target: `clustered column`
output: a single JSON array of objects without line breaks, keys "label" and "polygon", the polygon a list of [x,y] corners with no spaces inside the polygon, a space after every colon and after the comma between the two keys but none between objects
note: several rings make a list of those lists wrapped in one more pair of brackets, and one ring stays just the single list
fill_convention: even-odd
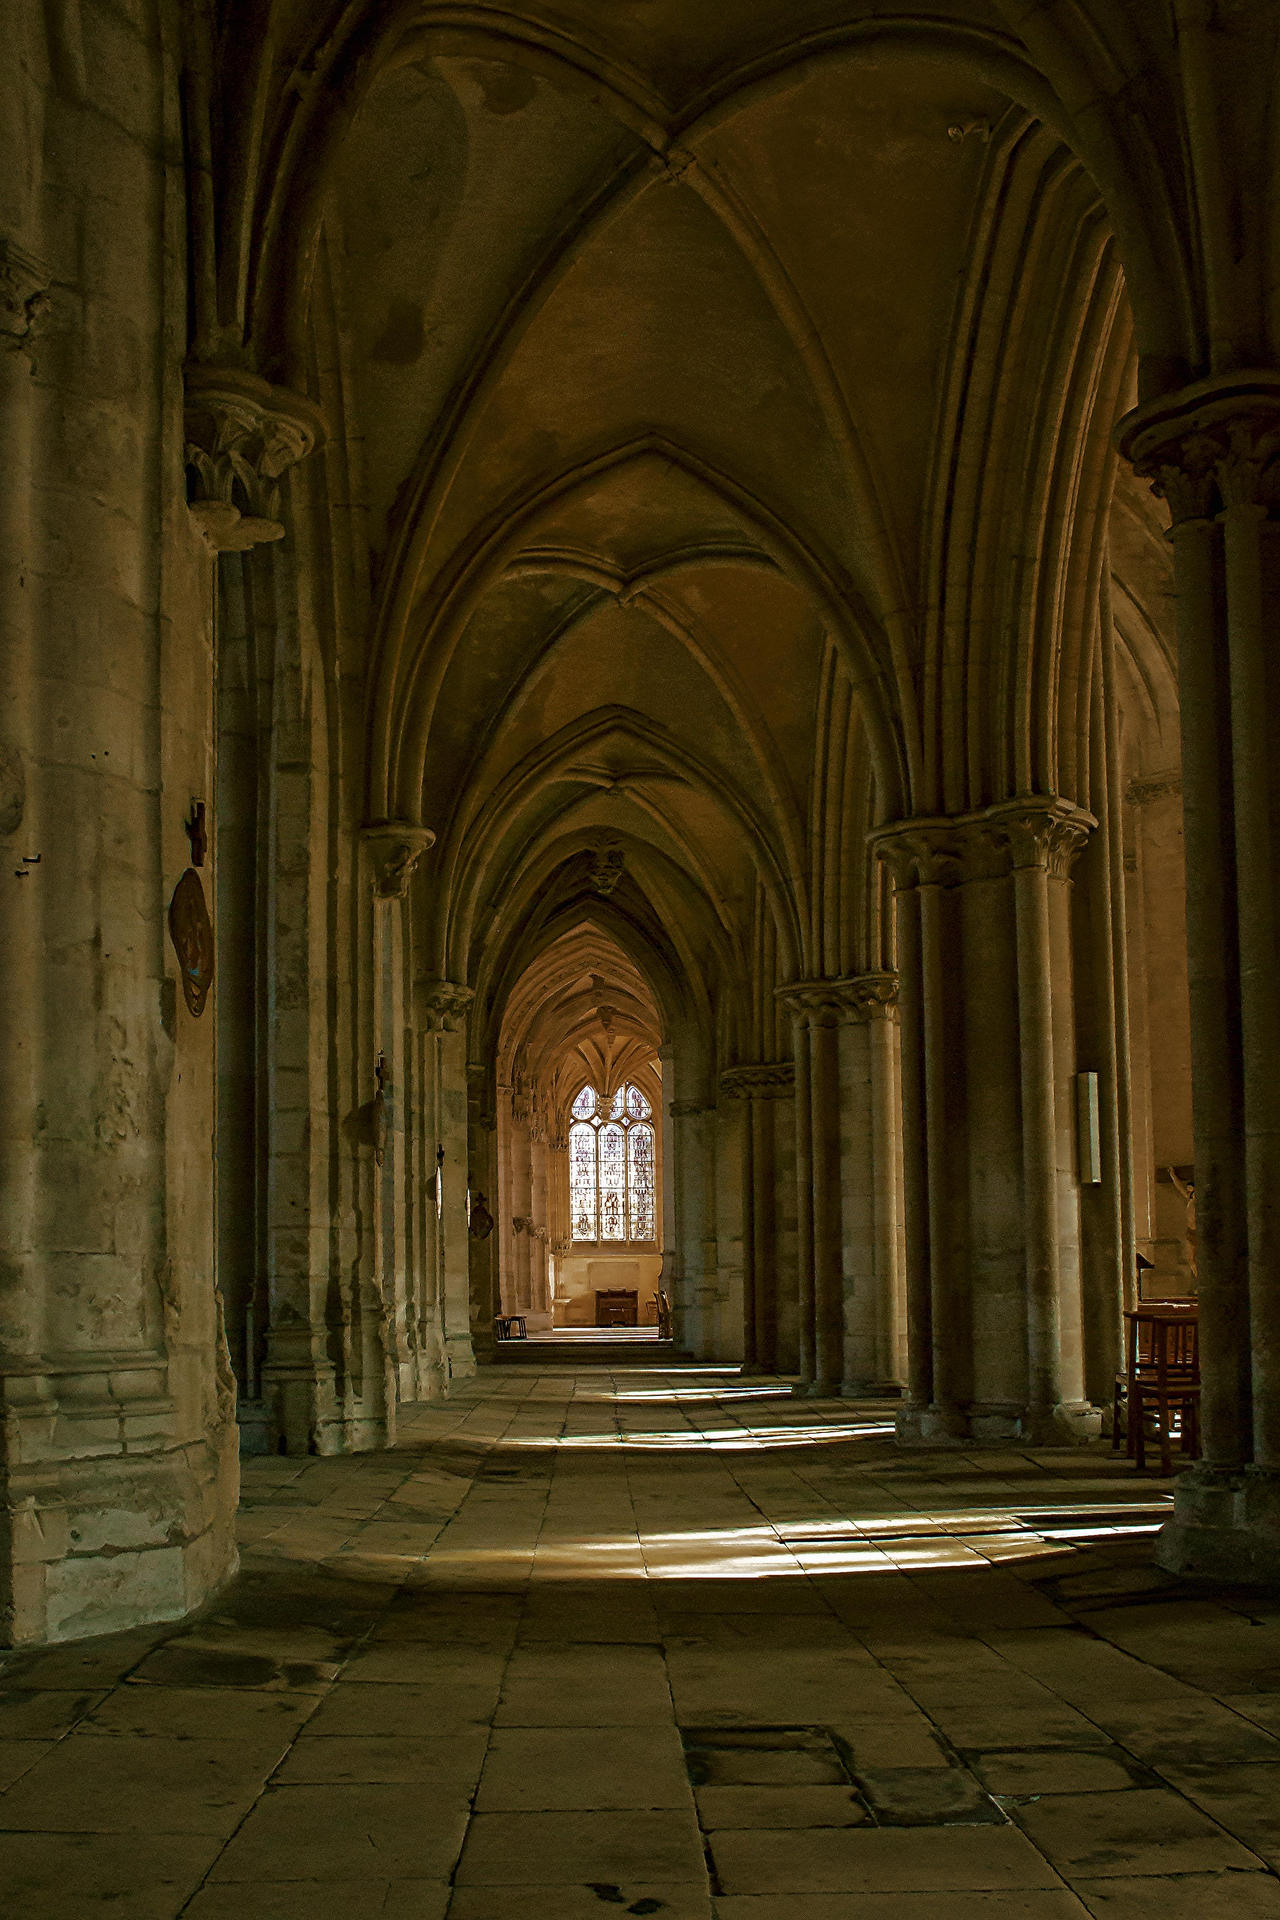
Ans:
[{"label": "clustered column", "polygon": [[780,1368],[777,1312],[779,1273],[776,1191],[776,1135],[779,1101],[793,1096],[796,1070],[790,1061],[736,1065],[720,1075],[720,1092],[725,1098],[745,1103],[741,1135],[743,1215],[744,1363],[768,1371]]},{"label": "clustered column", "polygon": [[1280,616],[1280,372],[1217,375],[1134,411],[1121,426],[1120,448],[1170,505],[1177,595],[1203,1402],[1204,1460],[1178,1482],[1175,1518],[1162,1537],[1160,1557],[1177,1570],[1275,1579],[1280,1572],[1280,993],[1276,992],[1280,921],[1280,756],[1274,739],[1280,680],[1274,633]]},{"label": "clustered column", "polygon": [[879,1025],[881,1042],[889,1040],[884,1017],[897,992],[895,975],[871,974],[791,982],[777,991],[792,1018],[795,1067],[798,1317],[801,1374],[815,1393],[866,1392],[890,1383],[894,1369],[892,1327],[897,1310],[896,1161],[891,1046],[870,1044],[873,1018]]},{"label": "clustered column", "polygon": [[924,1440],[1015,1437],[1045,1440],[1098,1430],[1098,1416],[1084,1401],[1074,1110],[1075,1051],[1069,889],[1071,864],[1095,824],[1090,814],[1049,797],[1007,802],[967,816],[905,821],[877,835],[877,848],[890,864],[897,888],[901,977],[903,1124],[910,1374],[899,1432]]}]

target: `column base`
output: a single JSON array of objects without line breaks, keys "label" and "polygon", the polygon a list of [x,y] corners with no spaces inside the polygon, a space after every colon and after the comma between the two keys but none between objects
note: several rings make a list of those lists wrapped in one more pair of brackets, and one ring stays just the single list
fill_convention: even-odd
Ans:
[{"label": "column base", "polygon": [[1212,1580],[1267,1585],[1280,1584],[1280,1475],[1253,1467],[1231,1471],[1200,1462],[1178,1477],[1175,1488],[1175,1512],[1156,1539],[1156,1563],[1169,1572]]},{"label": "column base", "polygon": [[900,1409],[896,1421],[896,1439],[904,1446],[1009,1447],[1083,1446],[1101,1435],[1102,1411],[1086,1402],[1064,1403],[1045,1409],[1008,1404],[975,1403],[967,1407],[907,1405]]},{"label": "column base", "polygon": [[240,1484],[235,1425],[229,1404],[214,1403],[200,1437],[175,1442],[176,1409],[171,1397],[146,1390],[163,1379],[166,1365],[159,1356],[128,1355],[116,1365],[11,1373],[0,1378],[6,1472],[0,1502],[0,1645],[25,1646],[70,1640],[180,1618],[212,1596],[236,1571],[235,1515]]},{"label": "column base", "polygon": [[477,1369],[476,1358],[468,1335],[449,1335],[445,1340],[447,1377],[450,1382],[475,1376]]},{"label": "column base", "polygon": [[239,1433],[239,1451],[242,1456],[265,1456],[276,1452],[276,1436],[270,1410],[264,1401],[239,1399],[236,1414]]}]

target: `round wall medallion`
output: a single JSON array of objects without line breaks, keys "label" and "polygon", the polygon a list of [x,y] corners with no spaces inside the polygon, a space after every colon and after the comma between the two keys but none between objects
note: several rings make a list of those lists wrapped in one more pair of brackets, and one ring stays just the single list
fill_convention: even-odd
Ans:
[{"label": "round wall medallion", "polygon": [[172,897],[168,918],[170,935],[179,963],[184,996],[190,1013],[196,1018],[202,1014],[213,979],[214,961],[213,931],[203,889],[198,875],[193,868],[187,868],[179,881]]}]

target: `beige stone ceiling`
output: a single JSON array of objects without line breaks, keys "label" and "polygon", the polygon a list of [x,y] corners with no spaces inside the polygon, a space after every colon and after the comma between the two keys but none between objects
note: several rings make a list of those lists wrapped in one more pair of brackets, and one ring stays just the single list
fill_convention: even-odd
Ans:
[{"label": "beige stone ceiling", "polygon": [[[840,882],[875,815],[982,802],[995,783],[1087,789],[1087,712],[1074,714],[1096,561],[1068,536],[1021,608],[993,602],[1007,561],[983,542],[1037,543],[1098,452],[1091,407],[1110,378],[1076,364],[1117,336],[1098,198],[1074,160],[968,64],[848,26],[848,7],[586,0],[552,9],[395,9],[316,165],[323,226],[311,293],[315,334],[335,341],[350,483],[368,556],[368,615],[347,643],[368,688],[368,815],[419,817],[436,831],[430,934],[441,970],[499,995],[579,922],[645,959],[659,999],[680,981],[686,1010],[723,1002],[767,920],[781,975],[878,964],[875,904],[866,875]],[[1145,506],[1125,499],[1118,615],[1128,651],[1126,697],[1158,731],[1170,721],[1164,567]],[[986,410],[1007,417],[997,454],[1012,474],[1004,498],[981,478]],[[602,904],[583,877],[601,847],[623,851],[625,879]],[[1010,621],[1027,621],[1031,659],[1012,680],[992,647]],[[952,16],[996,40],[999,8],[934,7],[938,33]],[[978,740],[947,680],[994,694]],[[976,639],[933,630],[943,580]],[[1040,711],[1020,761],[1004,734],[1018,703]],[[1016,310],[999,305],[1023,268],[1042,283]],[[1061,436],[1069,480],[1034,468]],[[809,35],[805,57],[782,64],[768,49]]]}]

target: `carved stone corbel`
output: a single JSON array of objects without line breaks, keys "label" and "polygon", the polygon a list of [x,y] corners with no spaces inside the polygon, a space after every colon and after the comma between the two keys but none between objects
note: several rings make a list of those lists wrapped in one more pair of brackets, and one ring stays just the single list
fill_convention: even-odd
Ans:
[{"label": "carved stone corbel", "polygon": [[468,1010],[474,997],[473,990],[457,983],[441,979],[419,980],[417,990],[419,1017],[429,1031],[450,1033],[459,1032],[464,1028]]},{"label": "carved stone corbel", "polygon": [[30,360],[38,330],[50,308],[49,273],[36,259],[7,239],[0,238],[0,346],[9,352],[22,354]]},{"label": "carved stone corbel", "polygon": [[273,385],[244,369],[192,363],[186,370],[185,449],[191,515],[205,542],[214,551],[242,551],[283,537],[285,528],[280,516],[280,483],[285,473],[324,441],[326,430],[320,407],[305,397]]},{"label": "carved stone corbel", "polygon": [[385,822],[363,828],[361,837],[368,852],[375,896],[381,899],[403,899],[407,897],[410,880],[420,858],[435,842],[435,832],[425,827],[405,822]]}]

